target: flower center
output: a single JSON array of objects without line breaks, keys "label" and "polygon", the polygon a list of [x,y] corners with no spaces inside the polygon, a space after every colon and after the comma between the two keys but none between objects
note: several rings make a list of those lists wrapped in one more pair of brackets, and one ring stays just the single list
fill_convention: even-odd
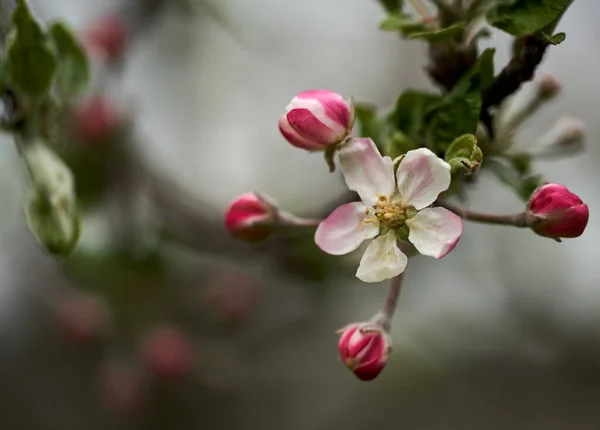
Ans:
[{"label": "flower center", "polygon": [[[374,216],[377,218],[381,226],[392,229],[396,229],[402,227],[407,217],[405,211],[398,202],[391,201],[387,196],[379,194],[377,203],[374,207],[366,209],[365,214],[370,215],[372,210]],[[364,222],[373,222],[373,218],[366,218]]]}]

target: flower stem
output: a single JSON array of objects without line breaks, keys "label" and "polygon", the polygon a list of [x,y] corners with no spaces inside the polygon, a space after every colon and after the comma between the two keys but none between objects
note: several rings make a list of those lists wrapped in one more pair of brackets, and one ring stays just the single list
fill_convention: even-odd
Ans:
[{"label": "flower stem", "polygon": [[391,327],[391,322],[396,309],[401,290],[403,278],[403,272],[391,280],[386,301],[380,313],[375,318],[375,323],[381,326],[384,330],[389,332]]},{"label": "flower stem", "polygon": [[437,204],[451,211],[458,215],[462,218],[470,221],[489,224],[513,226],[519,228],[524,228],[528,227],[526,212],[514,214],[503,215],[489,214],[472,211],[449,204],[444,202]]}]

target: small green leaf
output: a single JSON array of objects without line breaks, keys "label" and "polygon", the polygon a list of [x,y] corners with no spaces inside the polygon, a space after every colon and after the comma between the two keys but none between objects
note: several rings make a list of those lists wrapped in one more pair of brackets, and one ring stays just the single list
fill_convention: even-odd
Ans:
[{"label": "small green leaf", "polygon": [[549,44],[554,45],[558,45],[563,42],[566,38],[566,34],[562,32],[554,35],[549,35],[544,32],[541,32],[541,37],[549,43]]},{"label": "small green leaf", "polygon": [[415,148],[414,143],[404,134],[398,130],[394,130],[389,137],[385,138],[382,143],[383,149],[384,154],[394,159],[404,154],[410,150]]},{"label": "small green leaf", "polygon": [[480,167],[483,160],[483,154],[481,150],[478,146],[476,137],[471,134],[466,134],[455,139],[448,148],[445,155],[445,159],[451,166],[453,173],[462,168],[466,169],[469,175],[475,173]]},{"label": "small green leaf", "polygon": [[[486,16],[489,24],[506,32],[515,36],[534,34],[544,29],[549,26],[555,27],[558,21],[574,0],[497,0],[495,4],[489,9]],[[552,29],[546,33],[552,33]]]},{"label": "small green leaf", "polygon": [[395,13],[387,16],[379,25],[379,29],[386,31],[398,31],[405,37],[410,37],[411,34],[428,32],[432,29],[422,22],[417,20],[406,14],[400,13]]},{"label": "small green leaf", "polygon": [[540,175],[523,175],[511,164],[507,160],[503,160],[495,157],[486,162],[486,167],[489,167],[490,169],[502,183],[509,186],[523,201],[527,201],[535,189],[542,184],[542,179]]},{"label": "small green leaf", "polygon": [[14,32],[8,50],[9,75],[14,86],[26,95],[34,97],[41,97],[51,87],[56,67],[56,61],[53,52],[48,44],[46,36],[40,26],[30,13],[25,0],[19,0],[13,15]]},{"label": "small green leaf", "polygon": [[382,122],[377,114],[377,109],[373,106],[361,103],[357,103],[355,106],[355,113],[359,123],[360,136],[369,137],[377,143],[380,140],[382,128]]},{"label": "small green leaf", "polygon": [[87,87],[89,80],[89,66],[87,57],[84,50],[76,38],[64,24],[60,23],[54,23],[50,28],[50,34],[54,42],[59,58],[57,80],[59,91],[63,94],[69,95],[84,91]]},{"label": "small green leaf", "polygon": [[28,199],[25,208],[27,223],[41,245],[50,252],[54,254],[65,255],[70,253],[77,244],[80,233],[80,217],[76,201],[74,179],[72,173],[60,158],[42,142],[34,142],[26,145],[23,155],[24,160],[29,172],[30,180],[30,187]]},{"label": "small green leaf", "polygon": [[416,38],[424,39],[430,42],[440,42],[450,40],[456,36],[462,33],[465,27],[465,22],[460,22],[446,28],[436,30],[418,31],[410,33],[407,37],[410,39],[418,39]]}]

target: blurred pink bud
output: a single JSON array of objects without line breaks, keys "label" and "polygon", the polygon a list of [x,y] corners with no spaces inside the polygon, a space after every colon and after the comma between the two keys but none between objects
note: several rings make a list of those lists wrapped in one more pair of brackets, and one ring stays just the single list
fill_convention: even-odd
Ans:
[{"label": "blurred pink bud", "polygon": [[554,238],[572,238],[580,236],[584,231],[587,225],[589,217],[589,213],[588,206],[576,195],[572,193],[563,185],[555,184],[550,183],[542,186],[534,192],[529,201],[527,208],[528,223],[532,230],[536,233],[543,236]]},{"label": "blurred pink bud", "polygon": [[118,108],[109,100],[102,96],[94,96],[85,100],[77,106],[72,119],[72,126],[76,137],[84,142],[95,142],[107,138],[116,128],[119,125],[121,118]]},{"label": "blurred pink bud", "polygon": [[271,226],[276,208],[274,205],[269,204],[265,196],[259,195],[255,193],[247,193],[238,197],[231,202],[225,214],[225,226],[228,232],[236,238],[248,241],[260,241],[266,239],[271,233]]},{"label": "blurred pink bud", "polygon": [[538,89],[542,97],[548,98],[556,96],[562,89],[562,85],[558,79],[553,75],[548,74],[540,77],[538,81]]},{"label": "blurred pink bud", "polygon": [[104,336],[108,330],[109,326],[109,319],[108,310],[104,301],[96,297],[82,294],[65,299],[58,303],[56,311],[57,322],[62,332],[70,339],[79,342],[86,342]]},{"label": "blurred pink bud", "polygon": [[125,23],[118,17],[114,15],[107,15],[97,20],[91,24],[89,28],[85,31],[83,36],[84,42],[91,52],[104,58],[108,61],[117,61],[122,57],[128,42],[128,32]]},{"label": "blurred pink bud", "polygon": [[338,345],[339,356],[342,361],[360,380],[367,381],[373,380],[378,376],[385,366],[391,349],[391,338],[378,324],[366,323],[353,323],[339,330],[338,333],[340,337]]},{"label": "blurred pink bud", "polygon": [[142,350],[142,354],[147,367],[160,379],[179,379],[188,374],[192,370],[194,358],[193,345],[186,335],[176,328],[168,325],[163,325],[155,328],[152,332],[148,334],[143,343]]},{"label": "blurred pink bud", "polygon": [[354,105],[351,96],[347,102],[339,94],[326,90],[312,90],[299,93],[287,107],[287,112],[279,119],[279,129],[288,142],[297,147],[311,151],[325,150],[328,146],[340,144],[350,135],[354,122]]},{"label": "blurred pink bud", "polygon": [[104,364],[100,370],[100,387],[107,403],[111,408],[120,412],[127,413],[133,412],[139,408],[141,401],[141,383],[140,376],[136,373],[134,368],[123,363],[111,360]]},{"label": "blurred pink bud", "polygon": [[216,276],[210,281],[205,291],[205,298],[210,306],[219,316],[228,320],[240,320],[247,316],[254,308],[258,298],[258,287],[254,280],[245,275],[237,274],[224,274]]}]

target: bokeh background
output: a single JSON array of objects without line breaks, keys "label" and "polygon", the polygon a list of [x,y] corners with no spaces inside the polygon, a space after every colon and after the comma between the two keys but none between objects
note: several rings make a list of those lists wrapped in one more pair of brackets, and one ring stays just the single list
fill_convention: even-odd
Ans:
[{"label": "bokeh background", "polygon": [[[539,71],[553,74],[565,85],[560,98],[533,119],[517,138],[525,148],[566,113],[586,122],[586,154],[536,166],[547,179],[566,185],[589,205],[592,216],[584,236],[558,244],[527,231],[469,224],[457,249],[441,262],[419,257],[409,268],[393,329],[394,350],[384,373],[370,384],[357,381],[337,360],[335,330],[349,322],[365,320],[378,310],[386,294],[386,285],[365,285],[353,278],[352,261],[310,278],[310,261],[280,258],[286,243],[258,249],[236,243],[226,236],[220,219],[229,201],[240,193],[257,189],[272,195],[285,208],[300,215],[316,215],[331,208],[345,191],[341,177],[329,174],[321,158],[294,149],[278,134],[277,121],[291,97],[305,88],[327,88],[385,108],[407,87],[430,87],[422,69],[426,62],[424,45],[377,30],[384,13],[375,0],[205,0],[184,13],[176,1],[139,8],[137,1],[31,0],[34,11],[42,20],[63,19],[79,31],[110,10],[130,14],[137,33],[120,74],[106,88],[107,94],[135,111],[135,150],[151,168],[149,185],[162,216],[177,227],[182,246],[165,245],[159,271],[142,256],[120,262],[64,265],[42,252],[27,229],[21,212],[27,180],[9,137],[0,148],[0,241],[0,430],[187,429],[301,430],[394,428],[411,429],[597,429],[600,425],[597,400],[600,395],[600,225],[594,216],[600,204],[599,146],[598,49],[600,3],[594,0],[576,0],[560,24],[567,41],[549,50]],[[160,381],[148,368],[144,344],[145,333],[168,323],[176,326],[189,342],[193,365],[183,379]],[[133,290],[123,311],[142,318],[113,318],[84,306],[68,312],[66,328],[61,308],[77,292],[103,290]],[[505,214],[522,209],[520,201],[491,177],[483,175],[470,192],[470,207]],[[82,246],[96,249],[119,220],[110,217],[112,200],[123,202],[119,178],[103,209],[86,221]],[[89,323],[89,315],[102,315],[102,338],[82,341],[68,327]],[[510,58],[509,38],[496,32],[484,45],[497,46],[496,69]],[[119,232],[137,230],[141,221],[131,216]],[[129,277],[111,275],[124,265]]]}]

